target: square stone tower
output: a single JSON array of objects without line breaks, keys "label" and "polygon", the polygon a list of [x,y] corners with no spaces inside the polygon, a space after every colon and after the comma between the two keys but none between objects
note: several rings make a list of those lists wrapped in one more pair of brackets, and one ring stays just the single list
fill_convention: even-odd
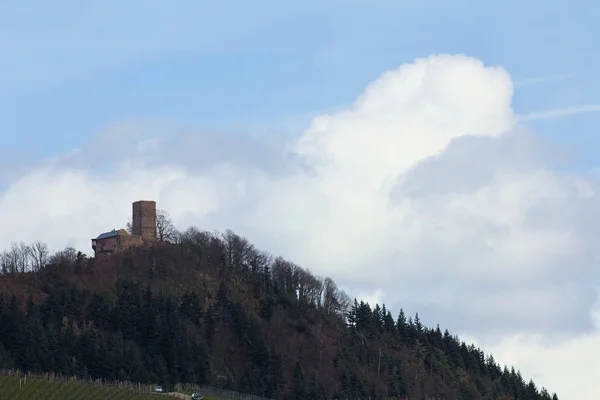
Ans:
[{"label": "square stone tower", "polygon": [[132,230],[132,234],[135,235],[141,236],[143,241],[148,241],[152,242],[157,240],[156,215],[156,201],[138,201],[133,203]]}]

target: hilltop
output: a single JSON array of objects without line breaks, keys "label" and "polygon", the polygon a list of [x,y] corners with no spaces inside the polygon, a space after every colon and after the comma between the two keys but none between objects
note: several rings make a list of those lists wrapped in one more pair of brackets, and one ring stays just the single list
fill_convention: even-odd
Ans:
[{"label": "hilltop", "polygon": [[0,283],[0,368],[14,368],[23,371],[59,373],[63,375],[174,385],[181,382],[206,384],[271,398],[302,399],[414,398],[459,399],[557,399],[512,368],[498,365],[492,356],[440,328],[423,327],[418,315],[408,317],[401,311],[395,318],[383,303],[371,305],[348,297],[330,278],[321,279],[298,265],[255,248],[248,240],[229,231],[221,234],[190,228],[169,242],[163,241],[117,253],[90,258],[70,248],[37,262],[34,256],[18,264],[19,244],[1,256]]}]

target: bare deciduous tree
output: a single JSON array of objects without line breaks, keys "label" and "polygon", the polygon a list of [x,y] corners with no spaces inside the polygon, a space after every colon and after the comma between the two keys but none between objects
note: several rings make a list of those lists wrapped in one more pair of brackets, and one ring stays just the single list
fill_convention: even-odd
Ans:
[{"label": "bare deciduous tree", "polygon": [[8,252],[8,258],[10,265],[10,272],[19,272],[24,273],[30,269],[31,259],[31,250],[29,246],[22,241],[18,242],[12,242],[10,248]]},{"label": "bare deciduous tree", "polygon": [[308,270],[300,268],[297,272],[298,280],[298,299],[302,302],[318,305],[319,301],[319,297],[322,291],[322,282],[318,279]]},{"label": "bare deciduous tree", "polygon": [[225,245],[227,256],[227,263],[229,267],[238,270],[250,267],[250,261],[254,248],[247,239],[236,234],[229,229],[222,235],[222,239]]},{"label": "bare deciduous tree", "polygon": [[0,253],[0,269],[3,274],[6,274],[14,272],[13,264],[12,262],[10,253],[7,251],[2,251],[2,253]]},{"label": "bare deciduous tree", "polygon": [[252,272],[255,273],[264,272],[266,268],[270,266],[273,261],[273,258],[271,254],[265,251],[261,251],[253,247],[248,251],[248,262]]},{"label": "bare deciduous tree", "polygon": [[50,257],[49,262],[53,264],[73,265],[77,259],[77,255],[78,253],[76,249],[70,246],[69,246],[64,249],[55,253],[55,254]]},{"label": "bare deciduous tree", "polygon": [[338,315],[339,315],[345,318],[350,310],[352,301],[350,297],[345,291],[341,290],[339,291],[338,292],[338,300],[339,308]]},{"label": "bare deciduous tree", "polygon": [[335,283],[331,278],[328,277],[323,280],[323,298],[322,302],[324,310],[327,312],[335,312],[339,305],[337,299],[339,289]]},{"label": "bare deciduous tree", "polygon": [[16,271],[16,263],[13,257],[13,253],[11,251],[5,250],[2,254],[2,268],[5,274],[6,273],[15,273]]},{"label": "bare deciduous tree", "polygon": [[197,246],[204,249],[208,248],[210,245],[212,239],[213,241],[213,234],[210,232],[202,231],[195,227],[191,226],[184,231],[179,233],[179,241],[183,244]]},{"label": "bare deciduous tree", "polygon": [[129,234],[133,234],[132,218],[131,217],[127,220],[129,221],[126,223],[125,229]]},{"label": "bare deciduous tree", "polygon": [[173,222],[168,213],[164,210],[157,210],[156,220],[157,230],[157,238],[159,241],[174,242],[178,239],[179,234]]},{"label": "bare deciduous tree", "polygon": [[323,321],[321,320],[320,320],[314,325],[313,330],[313,334],[316,340],[316,342],[318,346],[318,353],[319,355],[318,362],[319,367],[321,366],[322,354],[323,346],[325,337],[326,337]]},{"label": "bare deciduous tree", "polygon": [[343,316],[348,312],[351,302],[350,298],[344,291],[339,289],[335,283],[331,278],[328,277],[323,280],[322,304],[325,311],[329,313],[334,313]]},{"label": "bare deciduous tree", "polygon": [[30,246],[32,262],[32,266],[34,270],[38,271],[42,268],[48,263],[49,255],[49,249],[47,244],[43,242],[38,240],[33,242]]},{"label": "bare deciduous tree", "polygon": [[276,287],[285,292],[289,292],[289,287],[292,281],[292,264],[281,257],[276,257],[273,263],[272,270],[272,278],[274,283]]}]

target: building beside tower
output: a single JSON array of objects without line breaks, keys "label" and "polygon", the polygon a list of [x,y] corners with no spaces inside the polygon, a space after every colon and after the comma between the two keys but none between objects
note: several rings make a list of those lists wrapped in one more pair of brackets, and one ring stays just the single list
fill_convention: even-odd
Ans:
[{"label": "building beside tower", "polygon": [[111,254],[120,252],[132,247],[155,243],[157,241],[156,212],[156,202],[141,200],[133,203],[132,208],[132,225],[131,234],[124,229],[114,230],[102,233],[97,237],[92,239],[92,248],[97,256],[101,254]]}]

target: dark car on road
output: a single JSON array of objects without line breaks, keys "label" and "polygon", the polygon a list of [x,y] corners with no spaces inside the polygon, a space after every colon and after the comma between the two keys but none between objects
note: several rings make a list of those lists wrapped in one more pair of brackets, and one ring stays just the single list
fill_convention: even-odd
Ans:
[{"label": "dark car on road", "polygon": [[194,400],[203,400],[203,396],[200,393],[196,392],[191,395],[191,399]]}]

